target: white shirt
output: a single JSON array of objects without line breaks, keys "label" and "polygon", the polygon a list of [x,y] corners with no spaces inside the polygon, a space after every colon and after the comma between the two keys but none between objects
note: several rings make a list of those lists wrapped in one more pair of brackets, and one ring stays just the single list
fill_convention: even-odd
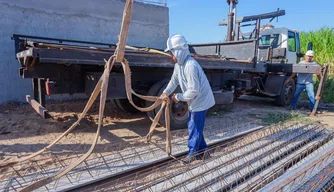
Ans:
[{"label": "white shirt", "polygon": [[[215,102],[211,88],[207,78],[203,70],[196,60],[189,55],[187,55],[184,60],[183,64],[178,64],[180,63],[175,64],[173,74],[171,79],[166,88],[163,92],[169,95],[175,90],[179,84],[183,93],[178,93],[175,98],[180,101],[184,101],[188,103],[189,111],[193,112],[197,112],[206,110],[214,106]],[[179,53],[174,54],[179,62],[178,56],[181,54]],[[183,51],[181,50],[173,50],[176,51]]]}]

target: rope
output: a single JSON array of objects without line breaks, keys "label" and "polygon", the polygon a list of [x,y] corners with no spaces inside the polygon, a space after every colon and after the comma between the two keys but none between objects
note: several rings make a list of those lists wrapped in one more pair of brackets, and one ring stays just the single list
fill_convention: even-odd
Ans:
[{"label": "rope", "polygon": [[[154,109],[162,103],[162,102],[157,99],[157,97],[151,96],[140,95],[133,91],[131,87],[131,78],[130,74],[131,74],[128,61],[125,58],[122,64],[124,71],[125,77],[130,77],[126,79],[126,90],[130,90],[130,92],[127,91],[127,96],[131,104],[137,109],[144,112],[150,111]],[[85,116],[92,105],[96,99],[101,89],[102,83],[102,76],[99,80],[88,101],[83,111],[80,115],[77,121],[67,130],[60,136],[50,144],[41,150],[26,157],[21,158],[21,159],[10,162],[4,162],[0,163],[0,168],[14,165],[22,162],[27,161],[41,154],[46,151],[47,151],[51,148],[64,137],[70,133],[80,122]],[[131,94],[132,94],[144,100],[154,102],[150,107],[144,108],[139,107],[134,104]],[[170,57],[171,56],[161,51],[149,48],[138,48],[130,46],[125,46],[127,48],[139,51],[145,51],[165,55]],[[56,45],[47,44],[43,43],[42,45],[49,47],[55,48],[59,48],[67,50],[83,50],[80,48],[66,48]],[[106,65],[105,63],[105,68],[110,65],[111,59],[115,58],[115,55],[112,55],[107,62],[105,59]],[[110,72],[115,62],[113,60],[109,72]],[[169,115],[168,117],[168,121],[166,117],[166,124],[169,123]],[[170,109],[167,107],[168,111]]]},{"label": "rope", "polygon": [[[103,74],[99,80],[86,105],[78,120],[70,126],[71,127],[67,130],[49,145],[41,150],[21,159],[16,160],[16,161],[0,163],[0,168],[14,165],[31,159],[39,155],[48,150],[60,141],[65,136],[71,132],[80,122],[84,117],[100,93],[100,102],[98,126],[95,137],[89,150],[77,160],[65,168],[52,175],[35,182],[25,187],[20,191],[25,192],[29,192],[46,185],[61,178],[87,159],[91,154],[96,146],[98,139],[100,136],[100,132],[102,125],[103,116],[107,94],[108,85],[110,73],[116,61],[116,59],[123,58],[122,63],[125,79],[126,93],[130,103],[137,109],[144,112],[150,111],[161,105],[160,109],[153,121],[150,127],[149,132],[146,137],[148,142],[151,142],[152,135],[157,126],[159,120],[164,109],[165,109],[166,135],[166,153],[175,159],[171,154],[172,151],[171,146],[170,119],[169,115],[170,101],[168,97],[163,100],[161,98],[153,96],[146,96],[135,93],[132,88],[131,83],[131,73],[128,61],[121,54],[118,54],[119,49],[125,49],[118,46],[118,48],[105,64],[105,68]],[[81,50],[90,52],[94,52],[97,50],[92,50],[76,47],[64,47],[63,46],[41,43],[38,45],[50,48],[58,48],[64,50]],[[143,108],[136,105],[133,101],[132,95],[134,95],[144,100],[154,102],[151,106]],[[144,51],[169,56],[171,55],[158,50],[147,48],[138,48],[129,46],[125,46],[125,48],[141,51]],[[131,14],[132,5],[130,1],[127,1],[129,10],[125,9]],[[123,21],[124,23],[126,17],[128,17],[126,21],[129,22],[129,15],[124,14]],[[119,39],[120,42],[125,43],[126,38],[123,38],[123,40]],[[127,31],[125,30],[123,35],[127,36]],[[128,27],[127,23],[124,29]],[[122,36],[123,27],[121,33]]]},{"label": "rope", "polygon": [[[100,132],[102,125],[103,116],[107,94],[110,72],[116,61],[121,61],[125,77],[126,93],[130,103],[137,109],[145,112],[150,111],[161,105],[160,109],[153,121],[149,131],[146,137],[148,142],[150,142],[153,133],[157,126],[159,120],[164,109],[165,109],[166,133],[166,152],[170,157],[171,153],[171,141],[169,109],[170,107],[170,101],[168,97],[163,100],[161,98],[152,96],[146,96],[135,93],[132,89],[131,82],[131,74],[128,61],[124,57],[124,48],[160,54],[167,56],[169,55],[161,51],[148,48],[137,48],[125,45],[129,25],[130,21],[133,1],[126,1],[126,6],[123,15],[123,19],[119,41],[117,48],[114,53],[105,64],[105,68],[103,74],[99,80],[84,109],[77,121],[71,125],[71,127],[49,145],[41,150],[30,155],[24,158],[19,159],[15,161],[0,163],[0,168],[14,165],[31,159],[39,155],[48,150],[61,140],[65,136],[71,132],[80,122],[83,119],[100,92],[100,102],[98,126],[93,142],[89,150],[77,160],[65,168],[50,176],[44,178],[29,185],[24,187],[21,191],[24,192],[29,192],[39,188],[59,179],[68,173],[84,161],[90,156],[94,149],[100,136]],[[135,105],[132,98],[133,94],[140,98],[149,101],[154,102],[151,106],[144,108]],[[82,50],[90,52],[94,52],[97,50],[92,50],[76,47],[64,47],[63,46],[41,43],[38,45],[47,47],[71,50]]]},{"label": "rope", "polygon": [[[76,161],[71,164],[66,168],[59,171],[55,174],[51,176],[42,179],[29,185],[21,190],[22,192],[26,192],[34,190],[39,188],[47,184],[57,180],[68,173],[84,161],[90,156],[94,149],[97,143],[102,125],[102,122],[106,98],[110,72],[116,60],[113,54],[105,64],[105,69],[93,92],[82,113],[77,121],[66,131],[59,137],[49,145],[41,150],[27,157],[11,162],[1,164],[0,167],[4,167],[16,164],[22,162],[26,161],[48,150],[53,146],[61,139],[69,133],[76,127],[86,114],[90,108],[100,92],[101,92],[98,127],[97,131],[92,144],[88,152],[82,156]],[[175,159],[171,154],[172,150],[171,145],[170,120],[169,112],[170,106],[170,102],[169,98],[162,100],[158,97],[154,96],[146,96],[135,93],[132,89],[131,84],[131,74],[128,61],[124,57],[122,64],[123,69],[125,77],[126,93],[130,103],[137,109],[141,111],[149,111],[154,109],[158,106],[161,105],[160,109],[153,121],[150,127],[149,132],[146,137],[148,142],[150,142],[154,131],[156,129],[159,120],[164,109],[165,109],[166,131],[166,153]],[[140,98],[145,100],[155,102],[150,106],[145,108],[139,107],[133,102],[132,95],[135,95]]]},{"label": "rope", "polygon": [[[52,147],[64,137],[70,133],[78,124],[79,126],[80,121],[84,118],[88,111],[89,110],[99,94],[102,84],[102,77],[101,77],[91,95],[83,111],[80,115],[77,121],[73,123],[69,129],[67,130],[60,136],[50,144],[41,150],[30,155],[26,157],[24,157],[15,161],[9,162],[0,163],[0,168],[6,167],[8,166],[12,166],[18,163],[23,163],[21,162],[27,161],[41,154],[46,151],[47,151]],[[109,65],[113,66],[114,65],[114,61],[113,60],[111,64],[111,59],[115,58],[114,54],[106,63]]]}]

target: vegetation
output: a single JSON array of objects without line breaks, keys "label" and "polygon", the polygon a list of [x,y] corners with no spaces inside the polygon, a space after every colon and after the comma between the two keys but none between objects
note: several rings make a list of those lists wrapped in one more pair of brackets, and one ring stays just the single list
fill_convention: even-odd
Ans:
[{"label": "vegetation", "polygon": [[[322,101],[326,103],[334,103],[334,73],[332,73],[328,75],[323,92],[323,94],[321,100]],[[319,84],[319,80],[317,79],[315,79],[315,95],[317,90]]]},{"label": "vegetation", "polygon": [[315,55],[314,60],[318,63],[322,64],[327,63],[331,66],[331,72],[334,72],[334,28],[333,28],[324,27],[319,30],[307,32],[301,32],[300,34],[301,48],[303,53],[307,52],[308,43],[311,42],[313,43],[313,49],[315,53]]},{"label": "vegetation", "polygon": [[291,111],[293,112],[289,113],[276,112],[278,113],[269,112],[267,115],[262,115],[248,114],[254,118],[259,119],[261,120],[263,124],[270,125],[274,124],[283,123],[287,121],[305,122],[309,122],[309,120],[303,115],[298,112]]},{"label": "vegetation", "polygon": [[[326,63],[329,64],[329,74],[326,82],[322,100],[324,102],[330,103],[334,103],[334,28],[324,27],[318,30],[306,32],[301,32],[300,34],[301,48],[303,53],[307,52],[308,43],[311,42],[313,43],[313,49],[315,53],[314,60],[318,63],[322,65]],[[317,79],[315,79],[315,91],[316,91],[319,83]]]}]

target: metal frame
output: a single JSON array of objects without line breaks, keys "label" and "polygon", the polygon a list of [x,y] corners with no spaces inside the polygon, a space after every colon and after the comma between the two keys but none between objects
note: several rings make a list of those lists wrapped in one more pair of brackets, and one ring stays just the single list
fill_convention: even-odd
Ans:
[{"label": "metal frame", "polygon": [[[271,18],[272,19],[280,16],[284,16],[285,14],[285,10],[280,10],[272,12],[257,15],[247,16],[239,18],[236,19],[236,22],[239,23],[254,21],[257,21],[259,19],[267,19]],[[218,24],[221,26],[225,26],[229,23],[228,22],[227,20],[223,20]]]}]

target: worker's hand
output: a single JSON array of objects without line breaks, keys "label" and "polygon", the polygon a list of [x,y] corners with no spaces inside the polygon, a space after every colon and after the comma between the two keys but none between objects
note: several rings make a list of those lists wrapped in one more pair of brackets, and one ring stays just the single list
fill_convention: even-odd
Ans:
[{"label": "worker's hand", "polygon": [[166,93],[162,93],[159,98],[161,100],[167,100],[165,101],[169,100],[168,95]]},{"label": "worker's hand", "polygon": [[285,82],[285,84],[288,84],[290,80],[289,77]]},{"label": "worker's hand", "polygon": [[173,101],[176,103],[180,102],[179,101],[178,99],[177,101],[176,95],[175,93],[172,97]]},{"label": "worker's hand", "polygon": [[319,100],[318,101],[322,98],[319,96],[317,96],[316,95],[315,100]]}]

